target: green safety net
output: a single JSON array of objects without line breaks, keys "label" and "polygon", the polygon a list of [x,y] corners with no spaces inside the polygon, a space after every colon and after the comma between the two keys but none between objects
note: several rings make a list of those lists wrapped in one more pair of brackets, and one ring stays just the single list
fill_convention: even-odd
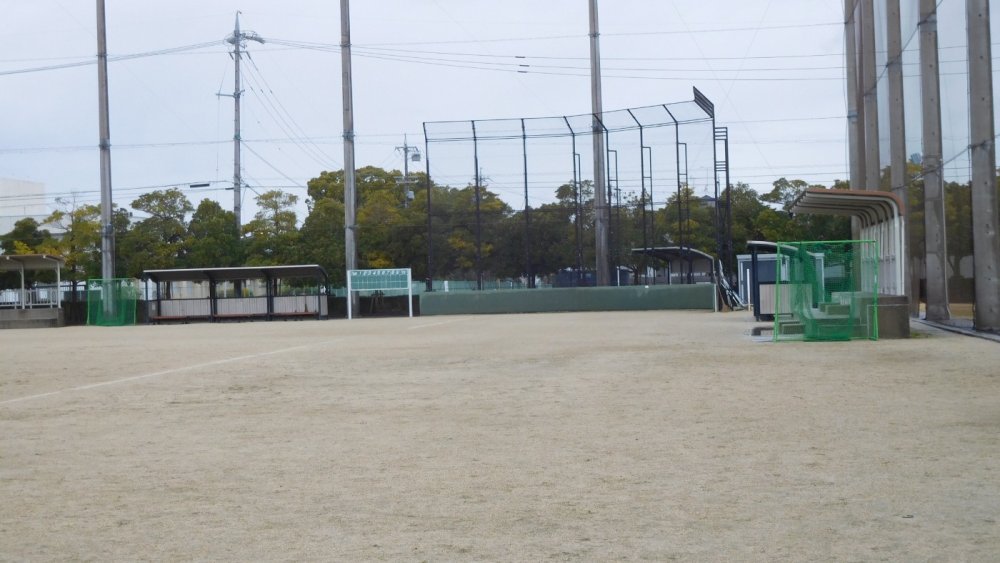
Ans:
[{"label": "green safety net", "polygon": [[778,242],[776,266],[774,340],[839,341],[858,339],[878,339],[877,315],[878,299],[878,247],[876,241],[830,241]]},{"label": "green safety net", "polygon": [[139,281],[135,279],[124,278],[122,279],[91,279],[87,281],[87,324],[95,326],[122,326],[136,324],[136,308],[139,295]]}]

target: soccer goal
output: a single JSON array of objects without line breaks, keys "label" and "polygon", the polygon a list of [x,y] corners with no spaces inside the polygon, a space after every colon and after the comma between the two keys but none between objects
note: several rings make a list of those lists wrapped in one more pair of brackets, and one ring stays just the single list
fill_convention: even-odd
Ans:
[{"label": "soccer goal", "polygon": [[386,292],[406,292],[409,316],[413,316],[413,303],[411,268],[390,269],[347,270],[347,307],[348,319],[353,319],[352,302],[352,292],[366,292],[370,295],[384,294]]}]

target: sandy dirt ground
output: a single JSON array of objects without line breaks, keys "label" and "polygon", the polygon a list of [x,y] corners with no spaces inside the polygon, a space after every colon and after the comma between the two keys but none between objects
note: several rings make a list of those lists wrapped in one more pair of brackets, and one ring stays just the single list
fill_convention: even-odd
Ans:
[{"label": "sandy dirt ground", "polygon": [[925,329],[909,341],[780,344],[752,340],[747,313],[630,312],[379,319],[0,331],[0,560],[340,560],[504,560],[703,560],[996,561],[1000,548],[1000,343]]}]

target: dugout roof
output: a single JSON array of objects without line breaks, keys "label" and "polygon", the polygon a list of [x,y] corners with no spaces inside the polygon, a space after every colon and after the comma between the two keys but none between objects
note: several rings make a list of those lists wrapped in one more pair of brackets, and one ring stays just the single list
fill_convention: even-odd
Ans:
[{"label": "dugout roof", "polygon": [[45,254],[27,254],[25,255],[0,255],[0,271],[20,271],[43,270],[55,268],[57,269],[64,265],[64,261],[62,258]]},{"label": "dugout roof", "polygon": [[871,224],[890,221],[903,214],[904,207],[899,197],[890,192],[859,190],[839,190],[820,188],[809,188],[800,193],[792,203],[791,210],[794,213],[842,215],[858,216],[864,223]]},{"label": "dugout roof", "polygon": [[796,213],[856,216],[860,227],[861,238],[878,242],[879,266],[878,283],[880,292],[891,295],[906,295],[905,265],[906,257],[906,242],[903,235],[903,215],[905,206],[900,198],[891,192],[871,190],[842,190],[819,188],[808,188],[801,193],[793,200],[790,210]]},{"label": "dugout roof", "polygon": [[143,271],[143,278],[158,282],[197,281],[203,280],[214,282],[261,279],[314,278],[326,282],[329,278],[324,268],[315,264],[308,265],[260,266],[181,269],[147,270]]},{"label": "dugout roof", "polygon": [[693,248],[674,246],[668,246],[666,247],[636,248],[632,249],[632,254],[645,254],[666,261],[685,260],[690,259],[694,260],[699,259],[703,259],[711,262],[715,259],[710,255],[702,251]]}]

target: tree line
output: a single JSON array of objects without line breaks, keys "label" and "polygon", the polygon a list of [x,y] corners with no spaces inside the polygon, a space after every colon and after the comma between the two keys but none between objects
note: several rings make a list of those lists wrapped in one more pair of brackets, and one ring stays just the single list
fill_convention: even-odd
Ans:
[{"label": "tree line", "polygon": [[[412,267],[414,279],[425,279],[429,270],[434,279],[475,280],[480,271],[486,279],[522,279],[530,273],[542,279],[570,268],[592,269],[595,262],[593,185],[588,181],[553,186],[552,202],[516,211],[487,185],[455,187],[432,184],[430,219],[427,210],[427,178],[423,173],[411,174],[416,182],[400,185],[398,171],[369,166],[356,170],[357,212],[356,236],[360,268]],[[179,188],[160,189],[141,195],[128,205],[143,218],[134,218],[126,209],[115,207],[112,219],[116,237],[116,277],[141,277],[143,270],[156,269],[297,264],[318,264],[326,268],[333,286],[344,286],[344,171],[325,171],[307,183],[306,216],[300,219],[296,211],[300,196],[279,190],[265,191],[256,196],[258,212],[238,230],[234,214],[209,198],[195,206]],[[699,198],[687,187],[651,207],[641,194],[629,193],[613,199],[610,218],[611,262],[638,273],[654,263],[632,249],[683,244],[716,255],[716,210],[713,202]],[[787,211],[792,199],[811,185],[802,180],[776,180],[770,193],[761,194],[740,182],[723,191],[719,200],[731,202],[733,252],[744,253],[747,240],[829,240],[850,238],[850,221],[840,216],[793,216]],[[43,253],[61,256],[67,261],[63,279],[73,282],[100,277],[100,206],[74,205],[58,200],[58,209],[41,222],[25,217],[0,242],[4,253]],[[428,259],[428,224],[432,250]]]}]

